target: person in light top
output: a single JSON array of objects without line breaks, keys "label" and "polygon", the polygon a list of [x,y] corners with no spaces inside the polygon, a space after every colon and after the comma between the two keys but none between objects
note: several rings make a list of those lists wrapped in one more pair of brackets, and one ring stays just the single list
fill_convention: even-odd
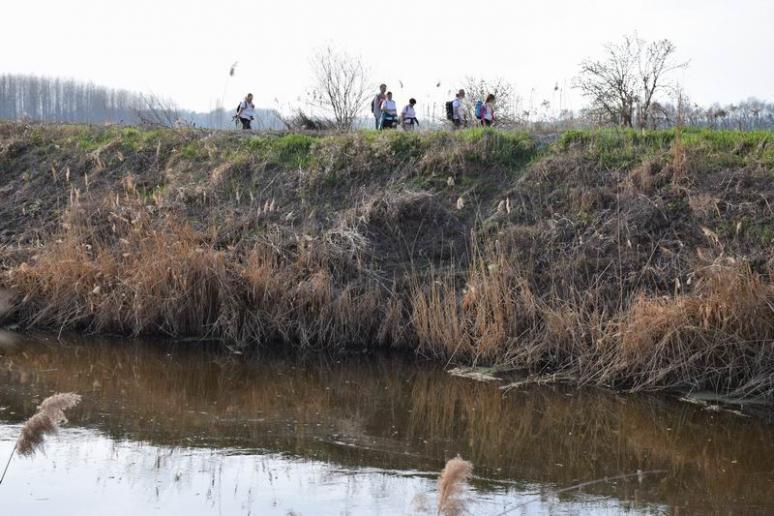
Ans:
[{"label": "person in light top", "polygon": [[488,94],[484,103],[481,107],[481,126],[490,126],[494,124],[495,118],[494,110],[495,96],[492,94]]},{"label": "person in light top", "polygon": [[467,116],[464,105],[465,92],[464,89],[460,89],[452,102],[452,108],[453,114],[452,121],[455,129],[467,126]]},{"label": "person in light top", "polygon": [[374,116],[375,120],[375,128],[380,130],[381,124],[382,113],[381,110],[381,106],[386,97],[385,93],[387,89],[387,84],[381,84],[379,88],[379,93],[372,99],[371,106],[371,110]]},{"label": "person in light top", "polygon": [[381,121],[381,128],[392,128],[397,120],[397,106],[393,98],[392,92],[387,92],[385,100],[382,101],[380,108],[382,116]]},{"label": "person in light top", "polygon": [[251,130],[251,122],[254,118],[255,111],[255,107],[253,103],[253,93],[249,93],[240,104],[238,109],[237,116],[242,125],[242,130]]},{"label": "person in light top", "polygon": [[414,98],[411,98],[408,103],[403,109],[400,116],[401,123],[404,130],[414,130],[416,124],[418,126],[418,121],[416,117],[415,107],[416,101]]}]

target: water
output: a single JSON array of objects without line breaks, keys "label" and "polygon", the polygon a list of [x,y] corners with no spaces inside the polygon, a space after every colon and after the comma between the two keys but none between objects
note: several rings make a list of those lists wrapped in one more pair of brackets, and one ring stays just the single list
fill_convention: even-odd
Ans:
[{"label": "water", "polygon": [[[0,515],[137,515],[141,514],[208,515],[388,515],[435,514],[435,481],[446,460],[458,454],[474,463],[476,476],[467,494],[467,514],[490,515],[524,503],[510,514],[558,514],[773,513],[774,505],[774,425],[765,419],[714,411],[663,397],[623,395],[597,390],[542,387],[503,394],[495,386],[449,376],[436,364],[393,357],[350,359],[236,358],[200,349],[199,345],[68,339],[61,343],[50,337],[27,336],[13,346],[0,346],[0,461],[10,453],[22,422],[31,415],[42,398],[58,391],[74,391],[83,395],[83,404],[69,413],[70,423],[32,459],[15,457],[0,491]],[[588,486],[581,491],[557,492],[566,486],[638,471],[664,470],[660,473]]]}]

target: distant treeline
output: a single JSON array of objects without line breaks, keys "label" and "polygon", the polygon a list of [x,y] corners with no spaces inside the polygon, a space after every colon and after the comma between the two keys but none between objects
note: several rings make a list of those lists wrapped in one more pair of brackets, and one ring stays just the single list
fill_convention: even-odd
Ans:
[{"label": "distant treeline", "polygon": [[[179,108],[174,102],[152,95],[146,95],[122,89],[114,89],[74,80],[23,75],[2,74],[0,78],[0,119],[107,124],[140,124],[172,126],[177,125],[213,128],[230,127],[233,111],[221,108],[203,113]],[[274,111],[257,109],[256,128],[281,128],[281,122]],[[239,101],[238,97],[233,102],[235,108]]]},{"label": "distant treeline", "polygon": [[[683,125],[694,127],[721,129],[751,130],[762,129],[774,129],[774,104],[753,98],[734,104],[721,105],[717,103],[710,106],[701,106],[697,104],[686,104],[682,109]],[[657,128],[664,128],[673,127],[678,119],[679,110],[674,104],[655,104],[652,108],[652,127]]]},{"label": "distant treeline", "polygon": [[[240,99],[233,99],[234,109],[220,108],[203,113],[179,108],[174,102],[152,95],[142,94],[122,89],[114,89],[68,79],[4,74],[0,76],[0,119],[105,124],[182,126],[210,128],[232,128],[232,116]],[[751,98],[735,104],[703,106],[688,103],[682,107],[681,115],[675,105],[654,103],[650,108],[648,128],[673,127],[681,116],[683,124],[688,126],[739,130],[774,129],[774,103]],[[512,125],[564,128],[605,125],[609,123],[591,107],[576,114],[565,111],[553,118],[546,116],[530,122],[529,117],[514,116]],[[315,121],[307,118],[301,110],[285,120],[274,110],[256,108],[256,119],[252,127],[259,129],[282,129],[288,127],[315,128]],[[503,104],[500,111],[504,113],[513,107]],[[370,126],[370,118],[364,121],[357,126]],[[428,120],[426,126],[431,127],[438,121]]]}]

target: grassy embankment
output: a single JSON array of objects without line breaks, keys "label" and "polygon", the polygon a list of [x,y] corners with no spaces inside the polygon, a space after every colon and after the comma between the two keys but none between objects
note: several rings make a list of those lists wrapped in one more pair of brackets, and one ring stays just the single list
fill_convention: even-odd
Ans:
[{"label": "grassy embankment", "polygon": [[744,396],[774,397],[774,134],[698,131],[640,133],[631,131],[566,132],[550,145],[540,145],[528,134],[473,130],[458,133],[247,136],[234,133],[0,124],[0,283],[15,293],[14,306],[5,319],[29,326],[108,332],[219,338],[236,345],[341,350],[399,347],[461,363],[506,364],[538,375],[556,373],[573,381],[640,390],[703,388]]}]

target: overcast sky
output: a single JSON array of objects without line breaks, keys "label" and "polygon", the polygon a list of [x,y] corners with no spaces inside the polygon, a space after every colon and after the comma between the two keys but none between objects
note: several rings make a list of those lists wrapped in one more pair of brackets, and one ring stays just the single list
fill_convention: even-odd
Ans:
[{"label": "overcast sky", "polygon": [[[774,0],[511,0],[463,2],[455,0],[397,0],[386,2],[355,0],[2,0],[0,27],[0,72],[77,78],[104,85],[158,94],[172,98],[182,107],[207,111],[223,96],[228,108],[249,90],[255,94],[258,105],[283,107],[300,102],[309,86],[309,62],[316,49],[329,44],[365,58],[374,83],[387,82],[400,103],[414,95],[420,102],[442,99],[467,76],[490,78],[500,76],[514,83],[524,102],[548,100],[556,107],[560,100],[553,86],[559,84],[564,108],[580,108],[582,102],[568,88],[582,58],[600,55],[602,44],[634,31],[646,39],[669,38],[676,44],[679,58],[691,60],[689,69],[676,75],[693,102],[734,102],[752,96],[774,102]],[[236,76],[229,78],[228,69],[237,60]]]}]

